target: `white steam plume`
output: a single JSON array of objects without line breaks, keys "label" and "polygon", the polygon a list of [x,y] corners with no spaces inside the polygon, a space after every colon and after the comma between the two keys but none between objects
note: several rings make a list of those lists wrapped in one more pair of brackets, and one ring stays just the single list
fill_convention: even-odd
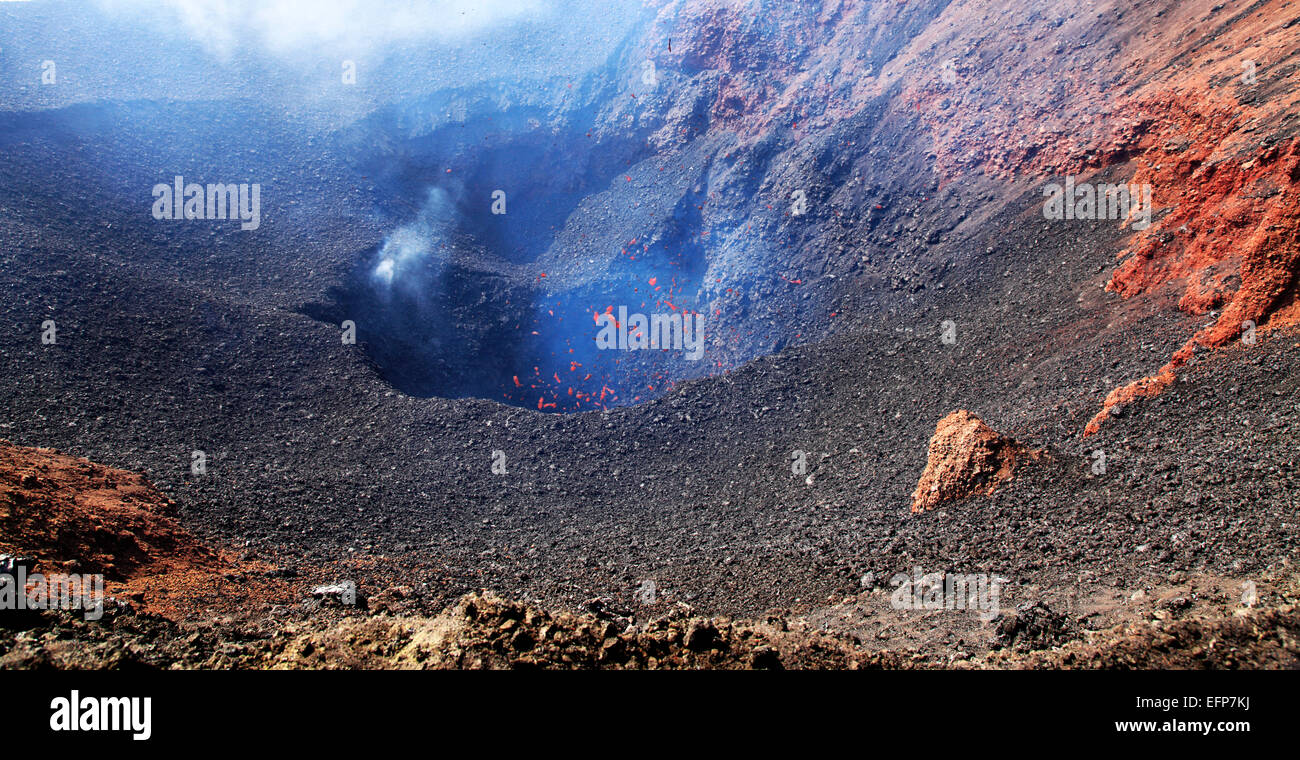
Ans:
[{"label": "white steam plume", "polygon": [[436,187],[431,189],[418,217],[389,234],[380,248],[371,276],[374,283],[386,291],[409,278],[412,273],[420,274],[420,280],[428,276],[430,263],[440,264],[447,256],[450,242],[447,234],[456,212],[452,199],[445,190]]}]

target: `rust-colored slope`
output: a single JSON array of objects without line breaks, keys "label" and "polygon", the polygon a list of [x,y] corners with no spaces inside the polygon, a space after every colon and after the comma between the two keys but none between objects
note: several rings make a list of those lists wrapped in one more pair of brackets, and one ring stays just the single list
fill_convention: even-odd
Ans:
[{"label": "rust-colored slope", "polygon": [[1062,1],[1025,4],[990,0],[958,0],[881,75],[882,87],[894,82],[902,88],[901,103],[914,112],[933,140],[935,165],[946,183],[974,171],[1009,179],[1076,175],[1081,183],[1103,168],[1126,164],[1135,167],[1132,182],[1151,184],[1157,209],[1168,211],[1147,229],[1135,234],[1107,288],[1126,298],[1144,295],[1170,284],[1184,289],[1179,308],[1195,315],[1222,308],[1215,324],[1195,335],[1156,373],[1113,390],[1084,433],[1095,434],[1113,406],[1156,394],[1169,385],[1196,345],[1219,347],[1239,336],[1246,322],[1278,328],[1297,321],[1296,276],[1300,269],[1296,136],[1300,106],[1300,8],[1289,2],[1214,2],[1096,3],[1083,8]]},{"label": "rust-colored slope", "polygon": [[0,439],[0,552],[36,558],[40,573],[104,574],[108,593],[141,606],[145,610],[178,620],[203,611],[242,612],[260,604],[291,602],[298,597],[288,583],[265,575],[268,565],[255,562],[236,563],[202,543],[177,521],[175,504],[138,473],[113,468],[46,449],[22,447]]},{"label": "rust-colored slope", "polygon": [[[1154,224],[1138,233],[1123,252],[1108,288],[1128,299],[1171,285],[1184,289],[1179,308],[1194,314],[1223,309],[1214,326],[1194,336],[1155,374],[1115,389],[1085,431],[1095,433],[1112,406],[1161,392],[1198,344],[1218,347],[1238,336],[1245,321],[1279,327],[1296,321],[1296,134],[1300,126],[1300,7],[1289,0],[1164,0],[1137,4],[1124,0],[1102,0],[1084,5],[1066,0],[954,0],[950,2],[872,3],[842,0],[772,18],[763,38],[776,62],[760,73],[745,66],[745,51],[755,43],[757,4],[705,0],[689,3],[665,3],[644,52],[666,66],[718,72],[717,98],[707,109],[711,128],[726,128],[754,141],[778,124],[793,121],[797,129],[818,130],[858,112],[880,96],[891,98],[889,113],[916,122],[931,145],[933,165],[945,185],[977,172],[1019,183],[1009,194],[1070,174],[1085,183],[1097,172],[1115,166],[1132,167],[1134,183],[1150,183],[1158,212]],[[811,68],[783,67],[779,61],[800,58],[795,52],[813,51]],[[908,41],[895,50],[901,29]]]},{"label": "rust-colored slope", "polygon": [[1163,221],[1140,237],[1131,256],[1114,274],[1107,288],[1128,297],[1149,291],[1173,279],[1186,279],[1186,289],[1179,308],[1197,315],[1224,306],[1216,322],[1191,337],[1156,374],[1114,389],[1106,398],[1102,410],[1086,425],[1085,434],[1096,433],[1113,407],[1157,394],[1174,381],[1176,370],[1189,361],[1196,346],[1219,347],[1233,340],[1252,325],[1283,327],[1297,322],[1296,287],[1300,258],[1300,142],[1292,140],[1242,164],[1224,162],[1198,171],[1184,183],[1190,197],[1175,207]]},{"label": "rust-colored slope", "polygon": [[0,439],[0,551],[32,555],[46,566],[66,567],[70,571],[102,574],[110,581],[123,581],[143,574],[215,566],[218,557],[175,522],[175,505],[140,475],[57,453],[53,450],[21,447]]}]

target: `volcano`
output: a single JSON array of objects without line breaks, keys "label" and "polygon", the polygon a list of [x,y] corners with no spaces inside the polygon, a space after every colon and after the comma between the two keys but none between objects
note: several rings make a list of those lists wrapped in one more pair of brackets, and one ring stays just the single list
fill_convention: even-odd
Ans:
[{"label": "volcano", "polygon": [[[0,435],[21,450],[57,449],[60,466],[141,479],[197,562],[132,560],[159,571],[119,592],[122,608],[96,625],[55,610],[0,631],[0,666],[117,667],[93,647],[34,648],[31,630],[74,642],[115,635],[151,667],[1229,667],[1187,631],[1216,630],[1254,667],[1300,666],[1295,631],[1300,331],[1300,9],[1283,0],[1109,0],[557,1],[428,26],[359,18],[316,39],[251,18],[227,35],[179,15],[146,24],[144,11],[55,0],[0,5],[0,374]],[[123,525],[36,546],[30,509],[24,534],[0,536],[3,549],[56,567],[92,567],[134,539]],[[1001,590],[978,611],[890,603],[901,588],[924,600],[926,579],[954,577]],[[40,489],[1,469],[10,509]],[[346,643],[362,636],[404,645],[365,653]],[[254,628],[279,642],[274,652],[246,644]],[[61,510],[79,505],[74,477],[60,491]],[[210,637],[181,646],[199,619]]]}]

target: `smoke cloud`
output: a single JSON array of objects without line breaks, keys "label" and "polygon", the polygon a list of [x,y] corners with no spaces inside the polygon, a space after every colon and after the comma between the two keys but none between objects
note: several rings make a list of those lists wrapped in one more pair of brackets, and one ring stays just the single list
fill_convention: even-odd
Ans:
[{"label": "smoke cloud", "polygon": [[256,46],[282,56],[331,51],[361,56],[383,46],[423,40],[451,40],[509,22],[547,16],[553,10],[551,0],[224,0],[97,0],[101,9],[109,13],[132,16],[141,21],[184,33],[216,57],[229,58],[242,46]]}]

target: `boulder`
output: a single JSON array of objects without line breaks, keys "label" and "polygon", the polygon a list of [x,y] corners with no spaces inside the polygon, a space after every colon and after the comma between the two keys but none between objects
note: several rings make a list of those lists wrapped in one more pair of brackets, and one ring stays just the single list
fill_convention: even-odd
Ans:
[{"label": "boulder", "polygon": [[1024,447],[1012,439],[999,434],[968,410],[958,410],[948,415],[939,422],[929,444],[928,462],[913,496],[912,512],[927,511],[943,503],[991,493],[1011,478],[1017,467],[1025,461],[1039,457],[1040,453]]}]

